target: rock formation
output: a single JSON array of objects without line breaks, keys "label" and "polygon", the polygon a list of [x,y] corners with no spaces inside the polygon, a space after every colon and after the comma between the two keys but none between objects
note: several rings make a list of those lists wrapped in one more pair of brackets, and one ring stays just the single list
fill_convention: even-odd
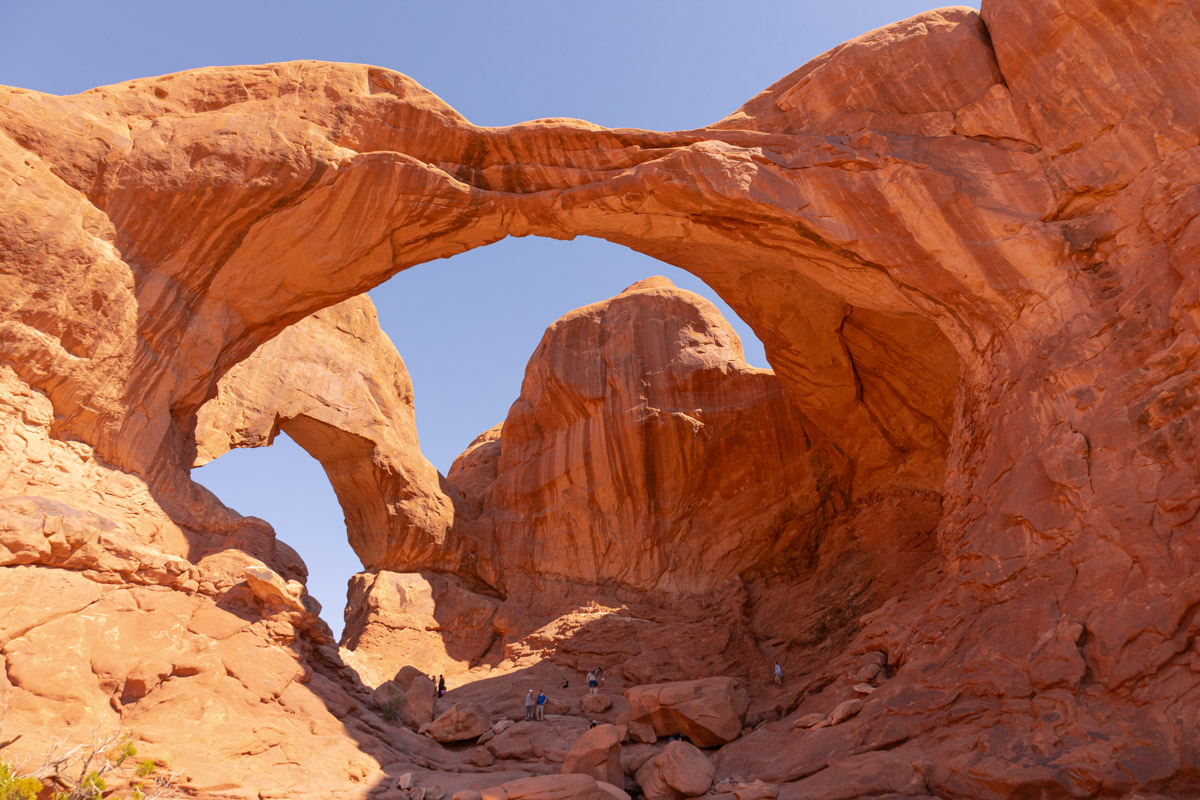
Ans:
[{"label": "rock formation", "polygon": [[481,552],[494,551],[499,585],[507,592],[529,593],[514,584],[531,575],[543,595],[549,582],[615,585],[676,595],[705,593],[746,572],[757,571],[813,533],[817,519],[832,517],[841,499],[835,489],[842,462],[837,453],[812,447],[804,422],[772,372],[747,366],[736,334],[711,303],[659,277],[635,284],[617,297],[571,312],[550,326],[529,362],[521,391],[501,428],[483,443],[498,455],[485,461],[493,474],[482,478],[481,445],[475,445],[452,468],[447,479],[464,494],[468,507],[481,509],[477,526]]},{"label": "rock formation", "polygon": [[359,296],[319,311],[281,332],[228,372],[218,381],[217,394],[199,410],[194,436],[196,448],[195,466],[201,466],[233,448],[267,446],[282,429],[323,465],[344,510],[350,543],[365,566],[374,570],[411,564],[434,565],[456,549],[446,541],[455,519],[454,500],[441,489],[436,469],[419,453],[411,381],[401,357],[379,327],[376,311],[369,297]]},{"label": "rock formation", "polygon": [[[330,469],[363,537],[356,545],[371,573],[446,575],[499,604],[489,625],[506,640],[501,662],[475,664],[452,699],[519,716],[519,685],[552,680],[568,667],[604,665],[611,695],[633,685],[754,671],[747,733],[712,754],[716,786],[778,786],[778,797],[1194,796],[1198,790],[1196,634],[1200,632],[1197,562],[1200,254],[1200,21],[1194,4],[1124,0],[985,0],[982,10],[934,10],[831,49],[708,128],[681,132],[614,131],[563,118],[479,129],[408,78],[379,68],[311,62],[189,71],[60,97],[0,87],[0,651],[8,723],[30,755],[56,730],[81,739],[96,724],[121,725],[183,769],[193,794],[361,797],[447,766],[442,792],[505,786],[506,798],[561,791],[571,775],[532,785],[518,762],[485,768],[379,717],[363,678],[345,667],[302,591],[303,565],[260,521],[239,518],[187,475],[207,439],[195,418],[238,365],[304,318],[356,296],[405,268],[514,235],[599,236],[692,271],[716,290],[761,337],[781,391],[771,424],[805,433],[796,459],[771,461],[816,486],[815,504],[787,510],[820,523],[775,553],[763,519],[735,496],[704,513],[741,515],[755,534],[722,553],[654,526],[644,563],[621,549],[638,520],[681,521],[693,474],[659,475],[659,467],[703,469],[704,456],[738,451],[681,398],[707,386],[670,367],[640,395],[618,381],[612,396],[637,399],[645,433],[635,441],[619,416],[565,403],[596,398],[595,372],[562,370],[551,344],[540,350],[510,418],[467,451],[449,487],[423,466],[398,419],[405,414],[402,378],[378,408],[336,380],[345,351],[334,341],[299,377],[329,376],[319,398],[243,394],[224,447],[291,423]],[[654,467],[655,495],[574,471],[583,448],[616,479],[592,437],[601,432]],[[567,518],[583,552],[577,565],[509,537],[498,509],[544,509],[528,543],[554,544]],[[695,375],[752,384],[716,330],[697,320]],[[537,426],[577,461],[553,470],[536,455]],[[586,549],[609,531],[573,504],[604,500],[614,554]],[[595,309],[565,319],[559,330],[586,338]],[[643,365],[675,365],[663,343],[636,355]],[[771,657],[784,663],[785,689],[763,688]]]}]

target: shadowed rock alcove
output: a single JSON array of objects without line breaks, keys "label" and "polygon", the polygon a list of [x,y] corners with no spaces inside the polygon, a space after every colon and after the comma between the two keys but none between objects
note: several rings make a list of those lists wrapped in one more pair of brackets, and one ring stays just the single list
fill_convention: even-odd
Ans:
[{"label": "shadowed rock alcove", "polygon": [[[373,67],[311,62],[199,70],[62,97],[0,89],[0,242],[5,256],[0,378],[4,631],[2,682],[14,718],[35,732],[118,721],[179,759],[198,794],[245,787],[303,795],[321,774],[345,797],[391,793],[403,769],[481,789],[514,750],[447,748],[382,720],[362,679],[345,668],[302,597],[303,565],[261,524],[237,516],[191,480],[198,414],[242,364],[400,271],[513,236],[599,237],[685,269],[712,287],[761,338],[784,400],[768,418],[796,415],[811,469],[815,538],[746,565],[733,558],[636,589],[654,552],[618,575],[583,557],[542,575],[489,509],[502,508],[505,448],[545,426],[538,402],[568,370],[533,369],[501,446],[490,500],[478,504],[418,459],[385,457],[356,398],[282,413],[313,453],[327,460],[357,517],[349,534],[370,569],[460,581],[455,591],[499,601],[488,625],[506,638],[496,676],[452,689],[496,717],[521,715],[519,687],[553,686],[561,670],[603,664],[616,691],[655,679],[727,673],[749,677],[749,726],[705,757],[726,789],[760,777],[783,797],[1190,796],[1198,791],[1196,636],[1200,629],[1195,520],[1199,509],[1197,271],[1200,34],[1195,7],[1179,3],[989,0],[981,10],[937,10],[862,36],[810,62],[711,127],[681,132],[610,130],[567,118],[480,129],[405,76]],[[614,324],[624,303],[674,303],[666,286],[643,286],[592,311]],[[761,672],[778,652],[790,654],[797,682],[776,691]],[[589,317],[567,317],[558,329],[588,340]],[[487,436],[463,467],[489,469]],[[693,427],[686,407],[670,409],[663,424]],[[533,364],[561,363],[553,335]]]}]

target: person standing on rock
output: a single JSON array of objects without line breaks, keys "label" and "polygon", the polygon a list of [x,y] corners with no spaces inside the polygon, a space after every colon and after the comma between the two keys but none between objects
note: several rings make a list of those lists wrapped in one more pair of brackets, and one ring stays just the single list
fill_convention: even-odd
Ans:
[{"label": "person standing on rock", "polygon": [[776,661],[774,664],[774,681],[777,686],[782,686],[782,672],[780,664]]},{"label": "person standing on rock", "polygon": [[534,715],[534,698],[532,690],[531,688],[527,693],[525,700],[525,720],[532,720]]},{"label": "person standing on rock", "polygon": [[598,693],[598,682],[596,672],[596,670],[592,670],[587,673],[587,682],[590,693],[594,695]]},{"label": "person standing on rock", "polygon": [[544,721],[544,706],[547,701],[547,697],[544,692],[545,691],[540,689],[536,699],[536,715],[535,719],[539,721]]},{"label": "person standing on rock", "polygon": [[437,687],[438,687],[438,697],[443,697],[446,693],[446,684],[443,675],[439,675]]}]

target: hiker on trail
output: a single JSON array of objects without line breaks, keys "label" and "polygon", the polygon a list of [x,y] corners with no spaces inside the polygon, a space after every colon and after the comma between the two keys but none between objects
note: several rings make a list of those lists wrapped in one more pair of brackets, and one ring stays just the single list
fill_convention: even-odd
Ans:
[{"label": "hiker on trail", "polygon": [[443,676],[439,675],[437,686],[438,686],[438,697],[443,697],[446,693],[446,684]]},{"label": "hiker on trail", "polygon": [[534,698],[532,689],[529,689],[525,701],[525,720],[532,720],[534,715]]},{"label": "hiker on trail", "polygon": [[539,721],[544,721],[544,706],[548,699],[543,690],[539,690],[536,700],[536,714],[535,719]]},{"label": "hiker on trail", "polygon": [[598,693],[598,682],[596,670],[588,671],[587,678],[587,682],[590,693],[594,695]]},{"label": "hiker on trail", "polygon": [[569,683],[568,676],[564,674],[561,685],[561,688],[565,689],[569,688]]},{"label": "hiker on trail", "polygon": [[774,662],[774,681],[777,686],[782,686],[782,671],[780,666],[778,662]]}]

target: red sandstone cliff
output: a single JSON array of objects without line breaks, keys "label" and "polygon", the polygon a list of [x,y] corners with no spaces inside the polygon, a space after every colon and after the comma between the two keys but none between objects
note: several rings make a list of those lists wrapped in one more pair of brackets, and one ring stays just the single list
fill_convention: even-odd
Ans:
[{"label": "red sandstone cliff", "polygon": [[[746,365],[738,337],[710,303],[658,277],[634,285],[617,297],[573,311],[551,325],[527,366],[521,393],[490,446],[498,451],[490,482],[475,476],[457,487],[481,512],[480,535],[491,537],[507,591],[529,594],[529,581],[622,586],[645,591],[680,595],[708,593],[744,572],[754,572],[813,533],[843,500],[836,491],[845,463],[831,448],[814,449],[802,419],[771,372]],[[461,458],[448,475],[452,485],[466,465]]]},{"label": "red sandstone cliff", "polygon": [[[481,130],[405,77],[370,67],[308,63],[200,70],[60,97],[0,88],[0,437],[4,689],[13,723],[34,730],[119,721],[176,757],[201,791],[228,783],[296,794],[312,791],[312,774],[346,776],[330,795],[381,784],[384,766],[445,757],[429,740],[393,732],[365,707],[304,602],[299,562],[262,527],[241,520],[189,481],[195,416],[229,370],[286,327],[416,264],[513,235],[600,236],[693,271],[721,294],[761,337],[776,376],[820,447],[835,446],[846,464],[847,525],[821,545],[844,573],[888,528],[869,524],[876,498],[942,495],[934,551],[880,610],[856,617],[850,589],[837,637],[815,609],[771,598],[820,595],[794,568],[753,577],[742,589],[770,625],[787,613],[813,639],[761,642],[795,652],[800,692],[780,705],[791,715],[721,748],[716,777],[757,776],[782,785],[781,796],[841,797],[884,792],[944,797],[1195,795],[1195,647],[1200,597],[1196,574],[1198,325],[1200,21],[1190,3],[986,0],[980,15],[962,8],[932,12],[858,38],[809,63],[709,129],[671,133],[612,131],[563,119]],[[574,619],[536,633],[569,657],[619,653],[636,621],[607,598],[590,626]],[[686,664],[688,632],[657,636],[662,662],[623,678],[737,666],[733,661]],[[718,596],[673,618],[715,620],[742,601]],[[874,665],[876,686],[855,708],[851,678]],[[134,635],[113,656],[112,631],[156,632],[140,644]],[[28,597],[60,582],[63,600],[31,605]],[[791,726],[811,714],[838,725]],[[708,649],[737,656],[742,649],[723,641]],[[314,735],[300,758],[288,749]]]}]

